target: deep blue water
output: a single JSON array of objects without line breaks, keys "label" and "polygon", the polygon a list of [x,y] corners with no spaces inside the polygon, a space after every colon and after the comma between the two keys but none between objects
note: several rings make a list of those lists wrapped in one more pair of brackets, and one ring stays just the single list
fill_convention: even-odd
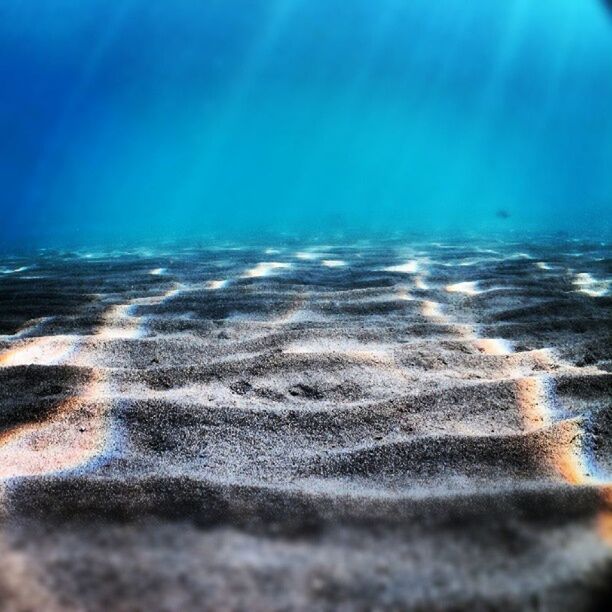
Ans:
[{"label": "deep blue water", "polygon": [[337,232],[419,232],[564,231],[578,235],[609,232],[612,207],[612,16],[601,0],[307,0],[1,0],[0,7],[0,121],[1,241],[5,244],[33,245],[204,236],[240,237],[288,231],[312,235]]}]

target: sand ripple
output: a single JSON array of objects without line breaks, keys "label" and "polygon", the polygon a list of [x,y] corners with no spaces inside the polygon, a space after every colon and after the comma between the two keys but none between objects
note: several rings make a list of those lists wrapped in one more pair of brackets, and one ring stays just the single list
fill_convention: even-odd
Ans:
[{"label": "sand ripple", "polygon": [[536,244],[377,244],[267,248],[277,261],[261,261],[262,248],[176,250],[170,258],[152,252],[90,257],[42,254],[29,263],[43,279],[33,283],[16,273],[20,260],[6,260],[0,280],[0,582],[0,609],[386,609],[595,609],[608,597],[612,562],[612,502],[610,306],[606,268],[610,253],[600,245],[583,246],[585,255],[576,257],[576,243]]}]

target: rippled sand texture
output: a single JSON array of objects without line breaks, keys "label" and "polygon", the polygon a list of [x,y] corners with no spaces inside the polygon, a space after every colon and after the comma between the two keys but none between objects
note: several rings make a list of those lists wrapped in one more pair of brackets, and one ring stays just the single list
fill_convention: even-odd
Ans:
[{"label": "rippled sand texture", "polygon": [[496,242],[358,244],[351,246],[272,245],[266,248],[174,249],[165,253],[46,253],[2,260],[0,283],[0,610],[93,610],[482,609],[595,610],[611,598],[612,558],[610,250],[600,244],[541,241],[540,245]]}]

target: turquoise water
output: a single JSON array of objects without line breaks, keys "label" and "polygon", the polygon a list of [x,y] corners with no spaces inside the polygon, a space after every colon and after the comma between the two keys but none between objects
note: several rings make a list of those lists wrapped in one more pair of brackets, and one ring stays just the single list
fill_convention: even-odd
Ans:
[{"label": "turquoise water", "polygon": [[35,245],[211,236],[230,238],[287,232],[311,235],[340,233],[565,231],[575,235],[608,234],[612,200],[612,15],[603,0],[223,0],[120,0],[3,0],[0,4],[0,128],[0,177],[2,187],[0,240],[5,244]]}]

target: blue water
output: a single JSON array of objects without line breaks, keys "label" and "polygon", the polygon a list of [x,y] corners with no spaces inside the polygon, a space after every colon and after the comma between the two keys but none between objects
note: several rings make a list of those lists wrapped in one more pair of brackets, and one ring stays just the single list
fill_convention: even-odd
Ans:
[{"label": "blue water", "polygon": [[612,207],[612,14],[601,0],[123,0],[1,0],[0,7],[0,180],[2,185],[0,239],[5,244],[34,245],[204,236],[239,237],[287,232],[311,235],[330,233],[564,231],[578,235],[609,232]]}]

